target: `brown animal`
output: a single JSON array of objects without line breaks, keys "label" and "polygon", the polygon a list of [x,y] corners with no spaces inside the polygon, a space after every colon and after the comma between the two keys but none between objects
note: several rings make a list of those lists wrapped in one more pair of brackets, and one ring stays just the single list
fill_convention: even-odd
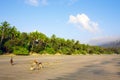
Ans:
[{"label": "brown animal", "polygon": [[43,68],[42,63],[43,62],[39,62],[36,60],[34,60],[31,66],[30,70],[38,70]]},{"label": "brown animal", "polygon": [[13,57],[11,57],[10,60],[10,64],[13,65],[14,65]]}]

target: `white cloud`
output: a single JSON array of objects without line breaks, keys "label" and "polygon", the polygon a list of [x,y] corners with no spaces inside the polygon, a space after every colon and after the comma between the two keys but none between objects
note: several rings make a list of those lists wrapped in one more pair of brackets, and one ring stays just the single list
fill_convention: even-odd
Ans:
[{"label": "white cloud", "polygon": [[36,6],[43,5],[43,6],[48,4],[47,0],[25,0],[25,4],[26,3],[32,6]]},{"label": "white cloud", "polygon": [[76,26],[76,23],[78,27],[82,27],[87,30],[91,32],[96,32],[100,31],[98,27],[98,23],[91,21],[87,15],[85,14],[79,14],[76,16],[70,15],[69,18],[69,23],[75,24]]}]

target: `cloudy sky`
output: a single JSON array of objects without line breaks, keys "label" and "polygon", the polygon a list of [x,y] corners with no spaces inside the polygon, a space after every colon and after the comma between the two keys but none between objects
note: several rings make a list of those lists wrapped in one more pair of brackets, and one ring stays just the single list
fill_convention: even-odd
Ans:
[{"label": "cloudy sky", "polygon": [[31,31],[37,30],[45,34],[50,37],[53,33],[54,34],[58,37],[64,38],[67,39],[73,39],[78,40],[82,43],[88,43],[95,44],[99,42],[112,41],[110,40],[118,39],[120,36],[120,9],[119,11],[120,5],[120,0],[0,0],[0,22],[7,21],[12,25],[15,25],[18,30],[22,32],[33,32]]}]

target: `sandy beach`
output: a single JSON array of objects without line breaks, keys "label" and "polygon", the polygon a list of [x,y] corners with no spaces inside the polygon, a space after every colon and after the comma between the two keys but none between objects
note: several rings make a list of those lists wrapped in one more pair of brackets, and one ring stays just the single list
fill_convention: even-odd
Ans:
[{"label": "sandy beach", "polygon": [[[13,57],[14,63],[14,65],[12,66],[9,61],[10,60],[10,56],[0,56],[0,80],[120,80],[120,55],[72,55],[68,56],[64,55],[54,56],[44,56],[40,55],[42,56],[15,56]],[[33,60],[35,60],[35,59],[42,63],[43,64],[43,68],[39,70],[30,70],[30,67]]]}]

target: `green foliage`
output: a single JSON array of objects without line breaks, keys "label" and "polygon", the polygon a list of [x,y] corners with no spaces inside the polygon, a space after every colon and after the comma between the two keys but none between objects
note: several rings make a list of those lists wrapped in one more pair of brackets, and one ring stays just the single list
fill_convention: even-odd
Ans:
[{"label": "green foliage", "polygon": [[33,45],[32,51],[38,53],[43,50],[43,47],[39,45],[35,45],[34,47]]},{"label": "green foliage", "polygon": [[66,47],[62,47],[64,48],[61,48],[61,50],[63,53],[63,54],[67,55],[71,55],[72,53],[70,49],[71,48]]},{"label": "green foliage", "polygon": [[54,34],[49,38],[44,34],[38,31],[31,32],[29,33],[17,31],[16,27],[15,26],[11,27],[9,23],[6,21],[4,21],[4,22],[0,24],[0,54],[9,53],[13,53],[17,55],[29,55],[29,52],[33,52],[41,54],[46,54],[46,53],[50,54],[54,54],[58,53],[68,55],[76,54],[74,55],[84,54],[82,55],[91,54],[120,54],[120,48],[105,48],[96,46],[92,46],[84,44],[82,44],[78,41],[67,39],[66,41],[64,38],[60,38],[56,37],[56,35]]},{"label": "green foliage", "polygon": [[4,54],[3,53],[1,49],[0,51],[0,55]]},{"label": "green foliage", "polygon": [[10,41],[7,41],[4,45],[5,48],[7,53],[12,53],[13,51],[14,41],[12,40],[8,40]]},{"label": "green foliage", "polygon": [[29,55],[28,50],[26,48],[18,46],[15,46],[14,49],[13,53],[16,55]]},{"label": "green foliage", "polygon": [[78,50],[76,50],[72,53],[75,54],[80,54],[82,53]]},{"label": "green foliage", "polygon": [[55,54],[55,50],[52,48],[47,47],[43,52],[46,53],[51,54]]},{"label": "green foliage", "polygon": [[114,53],[115,54],[120,54],[120,48],[111,48],[110,51],[111,49]]},{"label": "green foliage", "polygon": [[87,51],[83,50],[82,50],[80,54],[86,55],[87,53],[88,55]]}]

